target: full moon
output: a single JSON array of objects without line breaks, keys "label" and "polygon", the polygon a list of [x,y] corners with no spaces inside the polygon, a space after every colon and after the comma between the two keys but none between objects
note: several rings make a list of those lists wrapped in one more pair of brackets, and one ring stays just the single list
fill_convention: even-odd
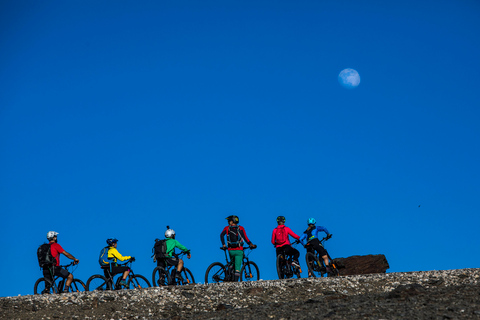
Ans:
[{"label": "full moon", "polygon": [[347,88],[352,89],[356,87],[360,84],[360,78],[359,73],[355,70],[350,68],[346,68],[340,72],[338,76],[338,80],[343,87]]}]

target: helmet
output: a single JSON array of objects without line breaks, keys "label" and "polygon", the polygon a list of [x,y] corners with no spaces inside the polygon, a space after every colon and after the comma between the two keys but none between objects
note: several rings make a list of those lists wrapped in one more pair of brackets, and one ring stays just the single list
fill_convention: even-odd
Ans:
[{"label": "helmet", "polygon": [[307,220],[307,224],[310,224],[308,225],[312,224],[316,224],[316,220],[314,218],[310,218]]},{"label": "helmet", "polygon": [[172,229],[167,229],[165,233],[165,237],[168,238],[173,238],[171,237],[175,236],[175,231]]},{"label": "helmet", "polygon": [[231,215],[226,218],[228,221],[228,222],[232,221],[236,224],[238,224],[239,220],[238,216],[234,215]]},{"label": "helmet", "polygon": [[46,234],[48,235],[46,236],[48,240],[51,240],[60,233],[54,231],[50,231]]},{"label": "helmet", "polygon": [[118,239],[114,238],[110,238],[106,240],[107,244],[110,246],[114,245],[113,244],[118,242]]},{"label": "helmet", "polygon": [[276,220],[278,221],[276,222],[285,222],[286,220],[287,219],[283,216],[278,216]]}]

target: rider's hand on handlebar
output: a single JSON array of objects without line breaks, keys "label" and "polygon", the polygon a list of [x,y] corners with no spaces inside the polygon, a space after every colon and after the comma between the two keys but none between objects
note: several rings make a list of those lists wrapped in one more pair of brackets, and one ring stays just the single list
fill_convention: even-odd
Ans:
[{"label": "rider's hand on handlebar", "polygon": [[135,260],[135,257],[131,257],[130,260],[132,262],[136,261]]},{"label": "rider's hand on handlebar", "polygon": [[79,259],[74,259],[73,264],[75,265],[79,263]]},{"label": "rider's hand on handlebar", "polygon": [[326,238],[326,239],[330,239],[332,236],[332,234],[328,234]]},{"label": "rider's hand on handlebar", "polygon": [[189,260],[191,258],[191,254],[192,253],[188,252],[187,257]]},{"label": "rider's hand on handlebar", "polygon": [[253,244],[252,245],[251,243],[250,248],[253,249],[257,248],[257,245]]}]

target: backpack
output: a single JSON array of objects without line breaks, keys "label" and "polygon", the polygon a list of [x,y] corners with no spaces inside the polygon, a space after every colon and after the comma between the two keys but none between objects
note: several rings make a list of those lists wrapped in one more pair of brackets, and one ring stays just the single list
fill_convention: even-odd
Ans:
[{"label": "backpack", "polygon": [[243,246],[243,239],[240,234],[240,230],[238,225],[236,226],[229,226],[226,233],[227,237],[227,243],[229,248],[236,248],[242,246]]},{"label": "backpack", "polygon": [[277,227],[275,233],[275,243],[277,244],[281,244],[287,242],[288,238],[288,235],[286,229],[285,231],[285,227],[279,228],[281,227]]},{"label": "backpack", "polygon": [[109,262],[113,259],[110,259],[108,257],[108,252],[109,246],[102,248],[99,255],[99,263],[101,267],[107,266],[111,263]]},{"label": "backpack", "polygon": [[163,240],[155,239],[155,243],[153,248],[152,250],[154,254],[154,257],[156,260],[161,259],[167,258],[167,252],[166,239]]},{"label": "backpack", "polygon": [[41,245],[40,245],[38,249],[37,250],[37,256],[40,268],[41,267],[42,268],[50,266],[56,264],[56,260],[53,256],[51,252],[51,244],[49,243],[45,243]]}]

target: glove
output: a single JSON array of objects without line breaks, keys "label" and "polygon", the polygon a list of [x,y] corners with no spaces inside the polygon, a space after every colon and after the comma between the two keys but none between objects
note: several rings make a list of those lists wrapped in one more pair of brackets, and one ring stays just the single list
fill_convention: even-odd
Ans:
[{"label": "glove", "polygon": [[131,257],[130,260],[132,262],[136,261],[135,260],[135,257]]},{"label": "glove", "polygon": [[252,244],[251,243],[250,248],[254,249],[258,247],[256,246],[258,245]]},{"label": "glove", "polygon": [[330,239],[332,236],[332,234],[328,234],[330,235],[327,235],[327,239]]}]

